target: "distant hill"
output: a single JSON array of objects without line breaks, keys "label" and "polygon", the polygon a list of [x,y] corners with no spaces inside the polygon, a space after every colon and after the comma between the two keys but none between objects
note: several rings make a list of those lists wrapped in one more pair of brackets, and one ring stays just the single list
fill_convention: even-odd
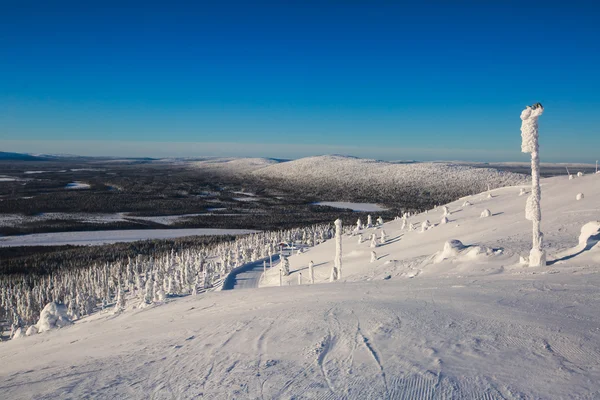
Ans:
[{"label": "distant hill", "polygon": [[48,159],[44,157],[36,156],[31,155],[27,154],[8,152],[0,152],[0,160],[4,160],[27,161],[47,161]]},{"label": "distant hill", "polygon": [[405,204],[411,204],[420,199],[424,201],[423,207],[432,199],[451,201],[463,196],[481,192],[487,189],[521,184],[528,181],[528,177],[524,175],[490,168],[478,168],[450,163],[430,162],[394,163],[376,160],[334,155],[301,158],[300,159],[282,163],[276,163],[254,170],[253,176],[287,188],[294,188],[324,200],[354,200],[395,202]]}]

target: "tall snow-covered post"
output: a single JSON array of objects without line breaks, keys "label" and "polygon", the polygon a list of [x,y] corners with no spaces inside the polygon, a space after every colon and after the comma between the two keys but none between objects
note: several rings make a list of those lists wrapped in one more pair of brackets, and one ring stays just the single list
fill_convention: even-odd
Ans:
[{"label": "tall snow-covered post", "polygon": [[335,226],[335,232],[336,250],[335,254],[334,265],[331,273],[330,280],[332,282],[341,279],[342,261],[342,222],[339,218],[334,222]]},{"label": "tall snow-covered post", "polygon": [[531,153],[532,183],[532,192],[527,200],[526,209],[526,219],[533,221],[533,243],[529,258],[529,267],[546,266],[546,255],[543,249],[543,235],[540,228],[541,218],[541,190],[539,182],[540,176],[539,166],[538,123],[538,118],[542,115],[544,108],[539,102],[534,105],[526,107],[522,112],[520,117],[522,121],[521,129],[522,135],[522,152],[527,153]]}]

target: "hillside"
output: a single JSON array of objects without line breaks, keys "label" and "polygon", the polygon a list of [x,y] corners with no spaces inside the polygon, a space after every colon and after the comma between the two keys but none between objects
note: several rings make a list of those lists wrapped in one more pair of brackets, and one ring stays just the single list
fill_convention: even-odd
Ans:
[{"label": "hillside", "polygon": [[[524,220],[525,195],[519,197],[520,187],[504,187],[449,203],[448,223],[441,224],[442,208],[410,217],[405,228],[401,219],[363,230],[364,237],[386,231],[386,242],[373,249],[367,240],[359,245],[357,236],[343,236],[343,280],[327,283],[334,254],[334,242],[330,240],[289,259],[292,273],[283,280],[284,287],[224,291],[173,299],[119,314],[101,313],[76,321],[73,326],[0,344],[0,398],[162,398],[409,399],[519,399],[540,398],[591,399],[600,397],[600,324],[599,223],[591,223],[581,236],[581,227],[599,219],[600,174],[571,179],[560,177],[542,179],[542,226],[550,265],[532,269],[518,261],[531,247],[531,222]],[[264,279],[263,286],[279,286],[278,265]],[[314,261],[316,284],[308,284],[307,263]],[[432,228],[421,232],[421,224],[428,219]],[[377,261],[370,262],[371,250],[377,251]],[[491,217],[479,217],[486,208],[491,211]],[[303,285],[297,285],[299,272],[303,274]],[[575,200],[578,193],[585,193],[583,200]]]},{"label": "hillside", "polygon": [[396,163],[342,156],[317,156],[272,165],[253,171],[254,176],[287,188],[297,188],[311,193],[316,197],[326,197],[319,200],[368,200],[373,198],[373,194],[377,193],[378,201],[405,203],[420,201],[425,205],[432,198],[441,199],[445,202],[459,197],[484,191],[489,187],[494,188],[523,183],[529,178],[524,175],[484,168],[475,168],[447,163]]}]

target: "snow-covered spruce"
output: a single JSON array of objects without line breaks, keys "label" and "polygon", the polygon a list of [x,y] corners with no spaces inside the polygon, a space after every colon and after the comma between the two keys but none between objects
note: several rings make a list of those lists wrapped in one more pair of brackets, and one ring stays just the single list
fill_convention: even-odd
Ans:
[{"label": "snow-covered spruce", "polygon": [[386,243],[387,237],[385,230],[381,230],[380,238],[380,242],[382,245]]},{"label": "snow-covered spruce", "polygon": [[375,250],[371,251],[370,262],[372,263],[376,261],[377,261],[377,255],[375,251],[373,251]]},{"label": "snow-covered spruce", "polygon": [[539,102],[533,106],[527,106],[522,112],[520,117],[522,121],[521,129],[522,135],[522,152],[531,154],[532,182],[532,192],[527,201],[526,210],[526,219],[533,221],[532,247],[529,257],[529,265],[533,267],[546,265],[546,254],[543,248],[543,235],[540,228],[541,222],[541,190],[539,182],[540,178],[540,169],[538,135],[538,119],[542,114],[544,109]]},{"label": "snow-covered spruce", "polygon": [[335,253],[334,264],[331,272],[330,281],[335,281],[341,279],[342,275],[342,222],[339,218],[334,222],[335,230]]},{"label": "snow-covered spruce", "polygon": [[372,248],[376,248],[377,246],[376,235],[374,233],[371,235],[371,239],[370,246]]},{"label": "snow-covered spruce", "polygon": [[283,276],[289,276],[290,274],[290,264],[288,259],[286,256],[282,256],[282,270]]},{"label": "snow-covered spruce", "polygon": [[308,267],[309,275],[309,280],[311,284],[314,284],[314,262],[311,260],[309,263]]},{"label": "snow-covered spruce", "polygon": [[440,222],[440,224],[447,224],[449,221],[447,217],[445,216],[443,216]]}]

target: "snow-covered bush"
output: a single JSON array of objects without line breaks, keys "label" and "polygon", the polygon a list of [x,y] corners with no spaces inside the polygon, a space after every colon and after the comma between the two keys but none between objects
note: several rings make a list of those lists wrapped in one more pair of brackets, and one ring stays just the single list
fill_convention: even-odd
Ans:
[{"label": "snow-covered bush", "polygon": [[37,327],[34,325],[33,325],[29,327],[26,332],[26,336],[32,336],[38,333]]},{"label": "snow-covered bush", "polygon": [[377,224],[381,226],[382,225],[384,224],[383,218],[380,215],[377,220]]},{"label": "snow-covered bush", "polygon": [[386,231],[382,230],[380,236],[380,242],[381,244],[385,244],[387,239]]},{"label": "snow-covered bush", "polygon": [[450,212],[448,207],[447,206],[444,206],[442,207],[443,213],[444,216],[450,215]]},{"label": "snow-covered bush", "polygon": [[583,249],[587,246],[590,247],[596,245],[600,239],[600,221],[592,221],[587,223],[581,228],[581,232],[579,238],[578,237],[579,244]]},{"label": "snow-covered bush", "polygon": [[584,194],[582,193],[578,193],[576,196],[576,200],[579,200],[577,201],[584,199]]},{"label": "snow-covered bush", "polygon": [[70,325],[72,323],[68,316],[67,309],[64,304],[59,304],[55,302],[51,302],[46,305],[42,311],[39,319],[36,325],[36,330],[40,333]]},{"label": "snow-covered bush", "polygon": [[358,244],[362,244],[363,240],[363,235],[361,234],[359,234],[358,240]]},{"label": "snow-covered bush", "polygon": [[492,215],[491,211],[488,209],[484,209],[480,215],[480,218],[484,218],[491,217]]},{"label": "snow-covered bush", "polygon": [[465,200],[462,205],[463,207],[467,207],[472,205],[472,203],[467,200]]},{"label": "snow-covered bush", "polygon": [[523,188],[521,188],[519,192],[519,196],[522,196],[526,194],[526,190]]},{"label": "snow-covered bush", "polygon": [[425,232],[426,231],[432,227],[430,222],[429,220],[425,220],[421,225],[421,232]]},{"label": "snow-covered bush", "polygon": [[581,171],[577,173],[578,178],[579,177],[583,177],[584,173],[583,175],[583,171],[582,173]]},{"label": "snow-covered bush", "polygon": [[440,222],[442,224],[447,224],[449,221],[447,217],[445,216],[443,216]]}]

